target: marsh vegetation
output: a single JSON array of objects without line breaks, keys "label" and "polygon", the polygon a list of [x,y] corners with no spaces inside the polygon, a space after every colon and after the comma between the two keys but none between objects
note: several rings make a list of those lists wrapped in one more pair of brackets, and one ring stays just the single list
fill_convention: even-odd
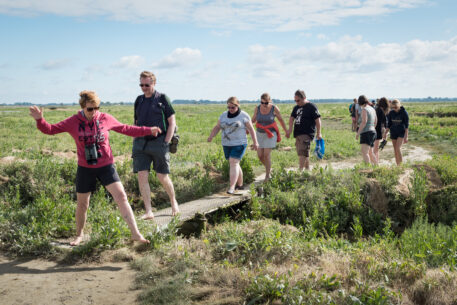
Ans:
[{"label": "marsh vegetation", "polygon": [[[351,121],[346,104],[318,104],[323,118],[323,136],[326,142],[326,153],[321,165],[346,160],[356,161],[353,167],[341,170],[316,166],[312,171],[300,173],[286,170],[297,165],[293,139],[284,139],[272,154],[273,172],[270,182],[251,188],[252,201],[238,212],[236,218],[221,215],[198,236],[185,237],[177,235],[177,222],[173,222],[166,230],[159,230],[148,221],[138,221],[140,230],[152,243],[147,247],[135,248],[129,242],[129,231],[108,193],[101,187],[94,193],[88,213],[87,242],[68,251],[53,246],[53,241],[65,240],[75,233],[74,214],[76,208],[74,183],[76,160],[73,138],[65,134],[47,138],[38,131],[26,108],[6,108],[0,115],[0,246],[3,252],[13,256],[36,256],[76,262],[102,259],[106,251],[127,251],[135,255],[125,255],[137,272],[136,287],[142,290],[138,301],[148,304],[457,304],[457,157],[457,103],[406,103],[410,117],[410,142],[431,151],[434,159],[423,162],[393,166],[368,167],[359,163],[359,146],[351,129]],[[176,109],[181,142],[177,154],[172,157],[171,176],[180,204],[226,188],[228,164],[224,160],[219,138],[208,144],[206,138],[225,105],[197,106],[178,105]],[[140,215],[142,206],[136,178],[131,171],[131,139],[113,132],[110,137],[118,171],[136,213]],[[261,172],[262,167],[253,150],[247,152],[242,165],[248,181]],[[166,194],[155,177],[151,174],[152,201],[156,209],[169,205]],[[113,106],[101,111],[109,112],[122,122],[131,124],[134,110],[127,106]],[[44,117],[53,124],[76,112],[77,108],[46,110]],[[292,105],[280,105],[283,114],[289,114]],[[252,115],[254,105],[241,106]]]}]

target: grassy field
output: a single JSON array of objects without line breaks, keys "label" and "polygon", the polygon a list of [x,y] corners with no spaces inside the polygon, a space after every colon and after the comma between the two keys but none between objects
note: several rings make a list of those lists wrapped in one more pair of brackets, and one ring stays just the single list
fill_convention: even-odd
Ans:
[{"label": "grassy field", "polygon": [[[360,164],[349,170],[316,169],[305,173],[288,172],[283,169],[297,165],[293,139],[284,139],[272,154],[274,172],[271,181],[251,190],[253,201],[238,212],[236,219],[222,215],[198,237],[184,237],[176,235],[176,222],[161,232],[144,221],[139,221],[140,230],[152,241],[149,248],[135,249],[129,247],[129,232],[110,196],[101,187],[94,193],[89,210],[86,233],[90,235],[90,242],[64,253],[50,245],[53,240],[70,237],[75,233],[74,214],[76,205],[74,183],[76,168],[75,145],[70,135],[45,136],[38,131],[26,108],[0,107],[0,248],[11,255],[51,257],[75,261],[97,259],[103,251],[127,247],[138,256],[131,264],[138,272],[136,286],[143,290],[139,301],[148,304],[457,304],[457,157],[457,103],[406,103],[410,117],[410,141],[434,152],[433,160],[420,164],[406,164],[401,167],[367,167]],[[226,168],[220,144],[220,134],[211,144],[205,141],[226,105],[180,105],[175,107],[181,140],[177,155],[172,156],[172,177],[180,203],[209,194],[226,186]],[[318,104],[323,120],[323,136],[326,141],[325,161],[348,160],[359,155],[359,146],[351,129],[351,121],[346,104]],[[110,137],[118,171],[136,213],[140,214],[142,205],[135,176],[131,172],[131,138],[111,132]],[[133,106],[113,106],[102,110],[111,114],[123,123],[132,123]],[[169,205],[166,195],[155,177],[150,176],[154,206],[159,208]],[[75,113],[78,108],[45,109],[46,121],[55,123]],[[244,167],[260,174],[262,169],[254,151],[247,151]],[[398,180],[407,171],[412,172],[406,194],[397,190]],[[287,121],[293,105],[280,105],[281,112]],[[252,114],[255,105],[242,105],[242,109]]]}]

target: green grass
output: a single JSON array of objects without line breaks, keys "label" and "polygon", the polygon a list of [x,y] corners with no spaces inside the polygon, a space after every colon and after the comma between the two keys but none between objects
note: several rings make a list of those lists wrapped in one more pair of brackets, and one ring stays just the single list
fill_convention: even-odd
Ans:
[{"label": "green grass", "polygon": [[[310,172],[298,173],[284,169],[298,165],[293,139],[284,139],[272,153],[274,171],[270,181],[252,189],[252,201],[235,220],[220,215],[199,237],[184,238],[177,235],[177,219],[164,230],[159,230],[148,222],[138,221],[139,229],[151,242],[150,246],[135,250],[139,256],[131,265],[137,270],[136,287],[142,290],[138,301],[144,304],[400,304],[408,300],[415,304],[456,304],[457,262],[457,161],[456,154],[457,103],[405,103],[410,117],[410,139],[413,144],[426,147],[434,151],[434,158],[424,164],[373,168],[361,165],[349,170],[316,169]],[[54,256],[63,255],[50,244],[54,240],[73,236],[75,232],[74,215],[76,205],[74,184],[76,161],[54,156],[52,152],[75,152],[75,144],[69,135],[45,136],[38,131],[26,108],[4,108],[16,112],[0,113],[0,158],[13,155],[17,162],[0,164],[0,248],[13,255]],[[228,165],[223,156],[219,135],[209,144],[206,139],[225,105],[195,106],[177,105],[176,110],[181,140],[177,155],[172,156],[171,176],[180,203],[209,194],[227,186]],[[115,204],[103,188],[98,188],[91,198],[86,231],[90,236],[89,242],[72,250],[66,257],[77,260],[98,258],[104,250],[129,247],[130,233]],[[335,161],[359,156],[359,144],[355,141],[346,104],[318,104],[323,120],[323,135],[326,142],[325,161]],[[139,196],[137,179],[132,173],[130,156],[132,139],[112,132],[110,136],[113,154],[126,156],[126,160],[115,164],[136,213],[141,213],[143,204]],[[254,151],[248,150],[242,166],[248,180],[263,171]],[[152,201],[156,208],[169,206],[168,199],[157,178],[151,174]],[[114,115],[121,122],[132,123],[133,106],[113,106],[102,110]],[[44,115],[49,122],[55,123],[75,113],[79,108],[72,107],[64,110],[47,110]],[[398,179],[406,169],[414,171],[407,197],[397,190]],[[383,197],[383,212],[372,207],[374,190],[381,192]],[[433,186],[428,179],[433,170],[440,177],[443,187]],[[280,105],[283,116],[287,118],[293,105]],[[254,105],[247,105],[242,108],[252,114]],[[16,133],[11,137],[11,125]],[[282,151],[290,146],[292,151]]]}]

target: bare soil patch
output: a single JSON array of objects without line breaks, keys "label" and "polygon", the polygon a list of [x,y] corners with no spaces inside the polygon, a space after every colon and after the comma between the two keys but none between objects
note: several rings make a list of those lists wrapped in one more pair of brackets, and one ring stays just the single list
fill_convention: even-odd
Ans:
[{"label": "bare soil patch", "polygon": [[6,164],[10,164],[16,161],[17,159],[16,157],[12,156],[8,156],[0,158],[0,164],[4,165]]},{"label": "bare soil patch", "polygon": [[388,200],[383,190],[382,189],[381,184],[377,180],[373,178],[369,178],[367,182],[368,187],[367,202],[375,211],[381,214],[385,217],[388,215]]},{"label": "bare soil patch", "polygon": [[66,159],[71,159],[75,160],[77,159],[77,155],[76,153],[72,151],[62,152],[56,152],[51,150],[45,149],[44,150],[43,148],[42,153],[46,155],[50,155]]},{"label": "bare soil patch", "polygon": [[0,255],[0,296],[2,304],[41,304],[45,305],[52,304],[63,304],[67,305],[80,304],[135,304],[139,291],[132,290],[135,273],[126,262],[94,264],[64,265],[39,259],[26,259],[12,260]]},{"label": "bare soil patch", "polygon": [[[419,162],[424,162],[428,160],[432,159],[431,152],[423,147],[405,144],[402,148],[403,162],[410,162],[414,163]],[[352,169],[357,164],[362,163],[362,157],[361,155],[357,157],[335,162],[328,162],[324,161],[316,162],[311,161],[311,166],[317,166],[324,167],[326,166],[331,167],[336,170],[348,169]],[[393,147],[390,141],[389,141],[384,150],[379,153],[380,158],[379,165],[395,165],[395,160],[394,156]]]}]

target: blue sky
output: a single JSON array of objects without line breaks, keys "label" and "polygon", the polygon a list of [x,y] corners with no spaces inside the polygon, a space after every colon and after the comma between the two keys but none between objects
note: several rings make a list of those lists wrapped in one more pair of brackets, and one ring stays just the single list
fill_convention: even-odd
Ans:
[{"label": "blue sky", "polygon": [[141,71],[150,70],[157,75],[157,90],[166,93],[172,99],[201,99],[224,100],[233,95],[243,99],[257,99],[265,92],[278,99],[292,99],[296,89],[304,89],[309,98],[352,98],[363,93],[373,99],[379,97],[425,97],[430,96],[457,97],[457,2],[449,0],[279,0],[216,1],[212,0],[125,1],[117,0],[70,1],[46,0],[39,1],[21,0],[0,1],[0,103],[29,102],[35,103],[64,102],[77,102],[81,90],[95,90],[103,101],[132,102],[140,93],[138,76]]}]

